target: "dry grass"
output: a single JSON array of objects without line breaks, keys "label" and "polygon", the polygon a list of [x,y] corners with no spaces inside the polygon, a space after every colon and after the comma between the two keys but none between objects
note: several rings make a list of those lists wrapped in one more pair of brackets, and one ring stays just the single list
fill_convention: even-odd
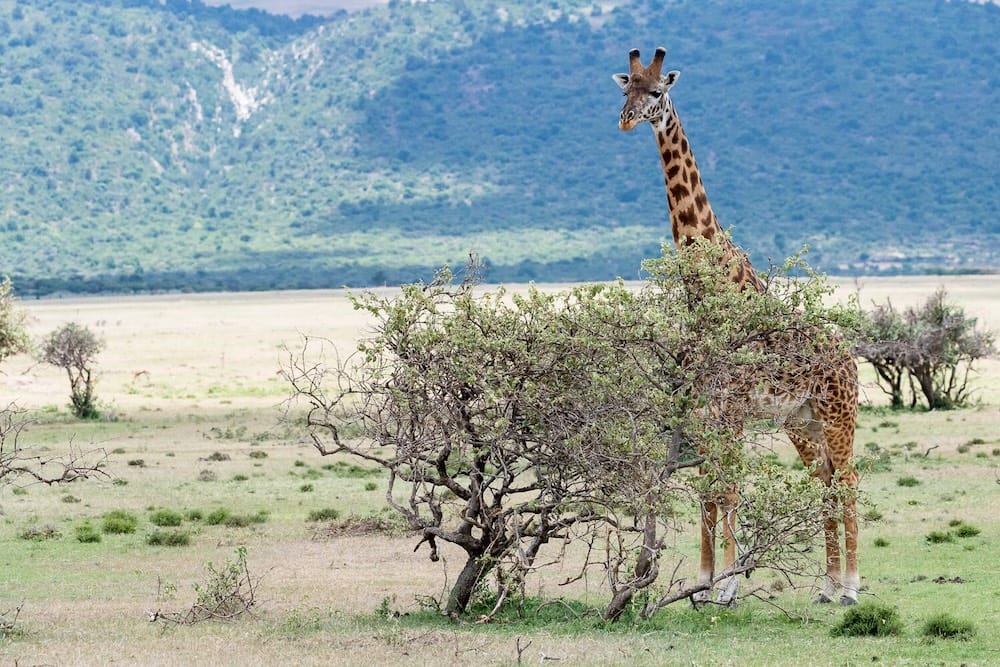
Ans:
[{"label": "dry grass", "polygon": [[[5,661],[22,664],[467,664],[515,664],[517,634],[494,628],[419,626],[374,619],[373,612],[385,598],[400,613],[417,611],[416,596],[441,595],[443,567],[454,577],[461,560],[458,551],[445,549],[443,563],[430,563],[425,550],[413,554],[414,539],[376,535],[335,535],[316,540],[316,527],[305,520],[310,511],[330,506],[361,517],[380,508],[383,490],[365,491],[366,479],[340,478],[321,468],[327,462],[279,420],[287,387],[279,374],[286,346],[297,348],[302,333],[326,336],[347,350],[369,324],[340,291],[93,298],[25,302],[34,339],[71,320],[87,325],[106,338],[96,395],[113,421],[79,422],[67,418],[68,386],[60,371],[22,356],[8,360],[0,371],[0,395],[34,411],[40,422],[25,433],[25,445],[58,454],[72,441],[78,448],[104,447],[117,482],[84,483],[61,489],[30,486],[26,495],[0,494],[0,612],[24,600],[19,637],[0,641]],[[866,477],[865,488],[886,514],[878,529],[866,529],[863,563],[867,583],[877,592],[890,597],[910,595],[900,561],[927,576],[968,574],[961,564],[977,552],[949,556],[952,569],[919,559],[942,551],[868,547],[876,533],[898,546],[957,516],[982,528],[985,534],[973,539],[982,557],[998,528],[996,472],[1000,394],[1000,362],[990,361],[980,379],[984,407],[957,412],[902,415],[864,414],[858,437],[859,448],[869,440],[893,453],[893,472]],[[825,630],[782,625],[769,608],[748,602],[744,613],[755,622],[693,630],[686,626],[649,633],[534,628],[521,640],[526,663],[556,657],[564,664],[665,663],[796,664],[797,652],[826,639]],[[222,564],[238,545],[246,545],[251,572],[263,576],[257,620],[166,629],[146,620],[146,609],[182,609],[193,601],[192,585],[204,579],[204,563]],[[1000,294],[994,277],[880,279],[861,282],[862,303],[889,295],[900,306],[921,301],[939,284],[987,325],[1000,330]],[[241,528],[186,523],[194,532],[191,547],[150,547],[144,543],[150,507],[208,512],[223,507],[240,513],[269,512],[267,523]],[[812,665],[870,661],[877,652],[886,661],[919,663],[922,656],[955,657],[902,642],[876,649],[849,645],[839,653],[817,655]],[[131,536],[107,536],[96,546],[73,541],[73,525],[124,508],[142,517],[138,532]],[[601,601],[598,577],[565,589],[557,584],[574,572],[568,568],[546,574],[531,592]],[[991,603],[987,594],[945,603],[933,596],[946,588],[929,582],[915,603],[959,612]],[[35,543],[17,538],[26,526],[49,523],[62,531],[63,539]],[[789,595],[782,604],[805,609],[823,624],[840,610],[809,608],[804,595]],[[938,444],[930,459],[901,462],[903,446],[919,451]],[[925,482],[912,490],[900,489],[894,479],[910,473]],[[983,662],[981,643],[967,646],[969,662]],[[677,546],[690,553],[695,543],[694,529]],[[987,441],[962,454],[958,448],[976,437]],[[980,636],[992,637],[1000,628],[994,618]],[[202,470],[214,472],[217,481],[198,481]],[[973,587],[953,585],[948,591],[973,592]],[[209,460],[214,452],[227,454],[230,460]],[[266,458],[250,458],[251,451],[266,451]],[[778,440],[781,457],[793,456]],[[68,492],[81,502],[65,503]],[[845,282],[840,295],[855,289]]]}]

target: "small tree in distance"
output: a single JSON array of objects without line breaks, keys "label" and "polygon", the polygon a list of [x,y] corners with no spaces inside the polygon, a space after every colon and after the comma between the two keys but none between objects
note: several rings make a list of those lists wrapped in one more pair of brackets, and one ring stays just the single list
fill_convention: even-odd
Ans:
[{"label": "small tree in distance", "polygon": [[72,410],[74,415],[82,419],[96,418],[99,414],[95,403],[94,390],[96,379],[93,372],[93,366],[97,355],[103,348],[104,342],[87,328],[74,322],[70,322],[51,333],[42,343],[41,360],[64,369],[70,381]]},{"label": "small tree in distance", "polygon": [[976,318],[967,316],[962,306],[949,302],[945,288],[938,288],[922,305],[899,311],[888,300],[883,304],[877,304],[867,313],[866,332],[857,345],[857,353],[872,365],[878,376],[878,385],[889,396],[893,409],[906,407],[906,390],[909,389],[909,407],[914,409],[922,397],[927,409],[947,409],[965,406],[970,398],[969,375],[975,362],[996,353],[994,332],[978,328]]},{"label": "small tree in distance", "polygon": [[15,307],[12,283],[7,277],[0,281],[0,362],[12,355],[29,351],[29,340],[24,328],[25,315]]}]

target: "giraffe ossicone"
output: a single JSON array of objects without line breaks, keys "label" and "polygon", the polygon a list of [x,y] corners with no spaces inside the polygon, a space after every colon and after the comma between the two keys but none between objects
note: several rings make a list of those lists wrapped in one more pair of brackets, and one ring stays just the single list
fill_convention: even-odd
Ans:
[{"label": "giraffe ossicone", "polygon": [[[826,573],[818,602],[833,602],[838,587],[842,588],[841,603],[855,604],[860,584],[857,558],[858,532],[855,492],[859,478],[853,462],[858,396],[858,373],[855,358],[841,348],[838,340],[830,340],[808,359],[797,362],[770,386],[751,397],[762,416],[776,417],[807,468],[829,488],[836,481],[848,489],[836,501],[842,505],[838,520],[837,508],[831,504],[824,518]],[[729,268],[729,279],[743,289],[763,290],[763,284],[747,257],[722,229],[708,199],[691,147],[668,93],[681,75],[677,70],[661,73],[666,49],[658,47],[649,66],[642,66],[639,49],[629,51],[629,72],[612,75],[626,97],[619,119],[619,129],[629,131],[646,121],[652,126],[662,163],[674,242],[679,251],[701,238],[721,245],[720,262]],[[715,570],[715,540],[720,511],[724,538],[724,569],[735,563],[735,509],[739,496],[732,492],[703,501],[699,582],[711,583]],[[721,604],[735,601],[737,593],[736,577],[725,579],[718,600]],[[844,523],[844,570],[842,575],[839,522]]]}]

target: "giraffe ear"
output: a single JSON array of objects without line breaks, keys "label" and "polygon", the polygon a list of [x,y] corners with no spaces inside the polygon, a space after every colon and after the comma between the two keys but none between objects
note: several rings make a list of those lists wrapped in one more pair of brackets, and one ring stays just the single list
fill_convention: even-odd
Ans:
[{"label": "giraffe ear", "polygon": [[680,76],[680,71],[676,70],[672,70],[666,74],[661,77],[661,84],[666,92],[668,90],[676,83]]},{"label": "giraffe ear", "polygon": [[613,74],[613,80],[624,90],[628,84],[630,79],[628,74],[623,73]]}]

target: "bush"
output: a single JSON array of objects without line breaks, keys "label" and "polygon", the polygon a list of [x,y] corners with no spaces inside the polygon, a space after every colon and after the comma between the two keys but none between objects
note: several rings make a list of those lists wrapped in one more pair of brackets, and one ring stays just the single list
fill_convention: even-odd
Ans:
[{"label": "bush", "polygon": [[209,525],[219,525],[224,523],[230,517],[231,513],[227,508],[218,508],[208,513],[205,518],[205,523]]},{"label": "bush", "polygon": [[914,477],[910,476],[905,476],[897,479],[897,485],[903,487],[914,487],[920,484],[920,481]]},{"label": "bush", "polygon": [[249,453],[249,457],[253,459],[263,459],[268,457],[267,452],[262,451],[258,450],[254,450]]},{"label": "bush", "polygon": [[943,531],[933,531],[924,537],[928,543],[934,544],[938,544],[952,542],[954,541],[951,532]]},{"label": "bush", "polygon": [[340,512],[333,508],[324,508],[322,509],[310,511],[307,520],[311,522],[328,521],[336,520],[340,516]]},{"label": "bush", "polygon": [[218,462],[231,460],[230,455],[220,452],[216,451],[209,455],[206,460],[210,461],[214,461]]},{"label": "bush", "polygon": [[299,491],[302,492],[311,492],[314,490],[314,486],[310,483],[308,484],[304,484],[299,487]]},{"label": "bush", "polygon": [[931,617],[922,625],[921,634],[926,637],[931,638],[970,640],[976,635],[976,629],[973,622],[957,619],[943,612]]},{"label": "bush", "polygon": [[213,470],[204,469],[199,473],[198,477],[198,481],[207,482],[217,481],[217,475]]},{"label": "bush", "polygon": [[962,523],[956,527],[955,534],[958,537],[962,538],[973,537],[980,534],[981,530],[974,526]]},{"label": "bush", "polygon": [[255,524],[265,523],[269,516],[268,512],[262,510],[254,514],[230,515],[223,522],[226,527],[246,527]]},{"label": "bush", "polygon": [[123,510],[114,510],[104,515],[101,529],[104,534],[127,534],[135,532],[138,522],[138,517],[131,513]]},{"label": "bush", "polygon": [[192,521],[200,521],[204,518],[203,511],[196,509],[186,511],[186,515],[187,520]]},{"label": "bush", "polygon": [[147,544],[154,546],[185,546],[189,545],[191,540],[189,532],[182,530],[155,530],[147,535],[146,540]]},{"label": "bush", "polygon": [[78,542],[85,543],[96,543],[101,542],[102,536],[90,523],[85,523],[75,527],[75,535]]},{"label": "bush", "polygon": [[153,512],[150,516],[150,521],[155,525],[161,527],[175,527],[180,526],[183,520],[183,516],[179,512],[169,509],[160,509]]},{"label": "bush", "polygon": [[879,537],[874,540],[874,547],[886,547],[890,545],[889,541],[883,538]]},{"label": "bush", "polygon": [[842,618],[831,630],[832,636],[874,636],[878,637],[902,635],[902,625],[896,608],[876,602],[863,602],[847,610]]}]

